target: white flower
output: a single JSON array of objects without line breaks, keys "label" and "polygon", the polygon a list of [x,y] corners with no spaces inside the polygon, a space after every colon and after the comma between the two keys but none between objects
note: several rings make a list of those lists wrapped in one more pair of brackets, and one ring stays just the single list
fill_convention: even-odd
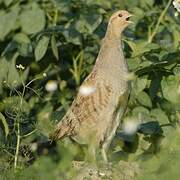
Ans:
[{"label": "white flower", "polygon": [[32,143],[31,145],[31,149],[34,153],[36,151],[38,147],[37,143]]},{"label": "white flower", "polygon": [[179,13],[177,12],[175,12],[174,15],[176,17],[178,17]]},{"label": "white flower", "polygon": [[180,0],[174,0],[173,2],[174,8],[176,8],[179,13],[180,11]]},{"label": "white flower", "polygon": [[47,77],[47,74],[45,73],[43,73],[43,77]]},{"label": "white flower", "polygon": [[81,86],[79,90],[80,94],[85,95],[83,96],[87,96],[95,92],[96,88],[92,86],[84,85],[82,86]]},{"label": "white flower", "polygon": [[57,81],[53,80],[51,80],[46,83],[45,88],[48,92],[53,92],[57,90],[58,84],[57,86]]},{"label": "white flower", "polygon": [[17,65],[16,66],[17,69],[21,69],[24,70],[26,68],[21,64]]},{"label": "white flower", "polygon": [[139,124],[140,123],[136,121],[138,120],[135,120],[131,119],[133,120],[129,119],[131,120],[126,120],[123,125],[123,129],[126,134],[133,134],[137,131]]}]

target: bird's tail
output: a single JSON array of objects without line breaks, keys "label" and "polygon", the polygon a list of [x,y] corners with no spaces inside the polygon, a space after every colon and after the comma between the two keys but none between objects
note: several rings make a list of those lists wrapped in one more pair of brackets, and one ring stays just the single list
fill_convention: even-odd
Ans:
[{"label": "bird's tail", "polygon": [[63,120],[59,122],[56,127],[55,131],[51,134],[50,133],[50,138],[52,141],[56,140],[61,139],[69,135],[69,128],[65,123]]}]

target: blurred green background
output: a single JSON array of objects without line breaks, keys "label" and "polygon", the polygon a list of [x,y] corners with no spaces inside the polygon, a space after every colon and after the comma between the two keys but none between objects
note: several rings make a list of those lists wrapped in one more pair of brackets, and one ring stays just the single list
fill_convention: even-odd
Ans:
[{"label": "blurred green background", "polygon": [[179,126],[180,112],[180,16],[177,10],[173,7],[172,0],[97,0],[0,0],[0,179],[68,179],[72,179],[75,173],[71,166],[71,160],[76,159],[82,159],[79,149],[73,145],[67,148],[67,142],[45,145],[55,125],[63,116],[70,105],[81,83],[91,70],[95,61],[103,37],[105,33],[108,20],[112,13],[120,9],[125,9],[133,14],[132,20],[134,24],[128,27],[124,33],[123,40],[124,53],[127,60],[130,72],[134,73],[132,83],[132,90],[125,121],[137,122],[139,125],[137,130],[134,134],[126,135],[120,127],[112,144],[109,154],[109,160],[117,167],[122,160],[128,163],[135,162],[141,170],[137,176],[125,178],[150,179],[178,179],[180,163],[180,131]]}]

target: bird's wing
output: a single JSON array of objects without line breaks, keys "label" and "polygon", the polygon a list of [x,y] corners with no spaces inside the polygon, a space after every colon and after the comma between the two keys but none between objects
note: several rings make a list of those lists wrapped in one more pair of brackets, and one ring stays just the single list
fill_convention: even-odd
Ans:
[{"label": "bird's wing", "polygon": [[53,135],[53,139],[59,139],[64,137],[65,136],[70,136],[75,134],[76,132],[76,127],[77,129],[82,122],[95,123],[96,120],[98,116],[108,105],[108,103],[113,92],[112,86],[108,83],[107,82],[106,84],[104,80],[97,79],[97,76],[93,73],[91,73],[83,83],[80,88],[80,89],[84,88],[84,92],[87,88],[85,87],[94,89],[95,90],[88,94],[87,95],[85,91],[83,95],[83,90],[78,92],[76,99],[73,102],[71,106],[64,117],[63,118],[58,124],[56,129]]}]

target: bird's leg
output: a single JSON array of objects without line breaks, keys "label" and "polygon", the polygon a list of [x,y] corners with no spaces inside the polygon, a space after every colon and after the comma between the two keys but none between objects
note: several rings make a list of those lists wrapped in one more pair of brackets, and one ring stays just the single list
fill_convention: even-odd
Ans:
[{"label": "bird's leg", "polygon": [[106,150],[105,149],[101,149],[101,153],[104,161],[106,163],[108,163],[107,155],[106,154]]},{"label": "bird's leg", "polygon": [[107,150],[107,144],[103,144],[101,149],[101,153],[104,161],[106,163],[108,163],[108,160],[106,152]]},{"label": "bird's leg", "polygon": [[88,148],[85,159],[87,162],[91,162],[96,164],[96,147],[91,144],[91,145],[88,146]]}]

